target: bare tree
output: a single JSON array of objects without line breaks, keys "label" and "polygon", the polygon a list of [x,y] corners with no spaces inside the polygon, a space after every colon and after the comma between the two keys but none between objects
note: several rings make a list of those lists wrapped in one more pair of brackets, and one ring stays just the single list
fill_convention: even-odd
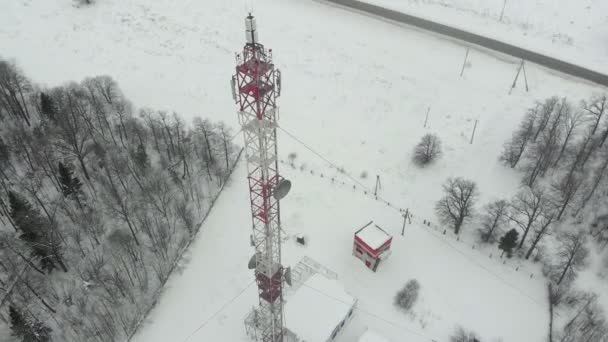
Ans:
[{"label": "bare tree", "polygon": [[492,242],[496,241],[496,234],[500,234],[500,229],[506,222],[508,218],[508,214],[509,206],[507,201],[503,200],[498,200],[487,204],[484,208],[484,214],[481,221],[481,226],[480,233],[482,241],[487,242]]},{"label": "bare tree", "polygon": [[535,131],[534,131],[538,107],[533,109],[529,109],[526,115],[522,121],[517,131],[512,136],[511,140],[504,145],[503,151],[500,157],[500,160],[508,164],[512,169],[517,165],[533,136]]},{"label": "bare tree", "polygon": [[561,244],[558,250],[558,260],[552,269],[551,275],[558,286],[566,277],[573,279],[578,271],[585,265],[589,252],[585,245],[586,241],[586,237],[584,232],[568,232],[561,235],[559,239]]},{"label": "bare tree", "polygon": [[565,117],[567,112],[572,109],[566,99],[563,99],[551,108],[553,108],[552,114],[549,115],[549,119],[545,123],[545,128],[540,134],[540,140],[536,141],[527,157],[530,163],[525,166],[526,175],[524,180],[528,186],[533,186],[538,176],[544,176],[547,171],[554,162],[560,148],[561,130],[561,124]]},{"label": "bare tree", "polygon": [[565,135],[562,143],[560,151],[552,167],[556,167],[564,155],[574,134],[578,128],[584,121],[584,112],[579,110],[574,110],[570,104],[568,104],[568,108],[565,114],[566,115],[563,121],[563,130]]},{"label": "bare tree", "polygon": [[561,220],[562,216],[571,203],[582,182],[582,176],[577,172],[564,176],[560,179],[552,183],[551,184],[552,199],[558,209],[556,220]]},{"label": "bare tree", "polygon": [[539,108],[539,113],[536,126],[536,131],[534,135],[533,140],[535,143],[541,132],[543,132],[548,124],[552,116],[553,112],[559,101],[558,97],[551,97],[546,100],[541,104],[536,104]]},{"label": "bare tree", "polygon": [[588,119],[591,121],[591,135],[595,135],[601,121],[606,111],[608,103],[608,98],[604,95],[597,95],[592,97],[589,101],[583,101],[582,104],[583,109],[586,111]]},{"label": "bare tree", "polygon": [[555,218],[555,214],[552,210],[548,210],[545,208],[546,211],[541,218],[536,226],[534,237],[530,246],[525,256],[526,259],[529,259],[533,252],[536,247],[543,237],[549,234],[549,229]]},{"label": "bare tree", "polygon": [[449,178],[443,186],[445,196],[436,203],[435,209],[438,216],[442,223],[453,226],[455,234],[459,234],[462,225],[466,220],[470,219],[474,212],[474,206],[478,196],[478,192],[476,184],[472,181],[459,178]]},{"label": "bare tree", "polygon": [[31,124],[31,116],[28,108],[28,104],[26,100],[27,96],[27,92],[31,90],[31,85],[29,81],[14,64],[0,59],[0,119],[2,119],[2,109],[14,117],[24,121],[29,127]]},{"label": "bare tree", "polygon": [[582,209],[585,208],[590,199],[594,196],[598,187],[605,179],[606,171],[608,168],[608,149],[604,148],[602,152],[601,161],[594,171],[589,185],[585,190],[587,194],[583,196],[582,202],[576,211],[574,215],[577,216]]},{"label": "bare tree", "polygon": [[421,141],[417,144],[414,150],[414,154],[413,158],[415,162],[419,165],[423,166],[428,164],[435,160],[442,152],[441,146],[441,142],[437,135],[433,134],[427,134],[422,137]]},{"label": "bare tree", "polygon": [[573,318],[566,323],[561,333],[559,342],[577,342],[581,341],[588,342],[604,342],[608,336],[608,324],[605,315],[598,301],[598,295],[592,294],[583,302],[581,308],[577,310]]},{"label": "bare tree", "polygon": [[519,192],[511,202],[511,207],[510,220],[517,224],[522,229],[523,233],[518,248],[522,247],[528,234],[533,226],[542,215],[545,207],[547,206],[547,201],[543,190],[538,187],[526,187],[525,189]]}]

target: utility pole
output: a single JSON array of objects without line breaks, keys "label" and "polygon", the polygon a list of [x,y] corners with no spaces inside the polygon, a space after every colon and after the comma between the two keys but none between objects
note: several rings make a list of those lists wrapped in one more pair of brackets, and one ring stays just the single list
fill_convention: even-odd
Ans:
[{"label": "utility pole", "polygon": [[411,223],[411,218],[409,212],[409,207],[408,209],[407,207],[406,212],[403,216],[404,220],[403,223],[401,235],[404,236],[405,226],[406,228],[406,224],[409,220],[410,225]]},{"label": "utility pole", "polygon": [[469,53],[470,49],[468,46],[466,52],[462,67],[460,75],[460,77],[462,77],[465,69]]},{"label": "utility pole", "polygon": [[506,8],[507,0],[504,0],[503,5],[501,12],[499,21],[502,22],[504,14],[505,8]]},{"label": "utility pole", "polygon": [[424,124],[424,126],[422,127],[426,128],[427,126],[429,115],[431,107],[429,106],[427,109],[426,116]]},{"label": "utility pole", "polygon": [[381,189],[380,177],[381,176],[377,175],[375,187],[374,194],[374,196],[377,196],[377,193],[378,189]]},{"label": "utility pole", "polygon": [[475,122],[471,137],[470,142],[471,145],[473,142],[474,137],[476,129],[478,122],[477,118],[475,121]]}]

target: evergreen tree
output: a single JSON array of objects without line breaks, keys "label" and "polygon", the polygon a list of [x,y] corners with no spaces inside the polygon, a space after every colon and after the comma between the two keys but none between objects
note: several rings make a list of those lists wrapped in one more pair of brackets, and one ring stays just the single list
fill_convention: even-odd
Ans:
[{"label": "evergreen tree", "polygon": [[10,214],[16,226],[21,232],[19,238],[27,243],[32,250],[32,257],[40,260],[41,266],[44,270],[50,272],[56,268],[58,263],[65,272],[67,272],[67,268],[63,262],[59,243],[49,226],[51,224],[44,220],[36,210],[34,210],[28,201],[12,191],[9,191]]},{"label": "evergreen tree", "polygon": [[11,305],[9,308],[9,312],[12,335],[20,339],[24,342],[49,342],[50,340],[52,329],[48,327],[43,323],[39,321],[31,322],[26,319],[21,312]]},{"label": "evergreen tree", "polygon": [[10,152],[9,148],[6,144],[2,139],[0,136],[0,166],[8,164],[10,160]]},{"label": "evergreen tree", "polygon": [[82,184],[78,178],[73,175],[73,171],[71,165],[64,165],[63,163],[59,162],[58,166],[59,178],[63,195],[67,198],[71,198],[76,199],[81,192]]},{"label": "evergreen tree", "polygon": [[13,336],[23,339],[27,334],[28,326],[27,322],[21,313],[12,305],[9,306],[10,327]]},{"label": "evergreen tree", "polygon": [[48,327],[42,322],[37,321],[30,325],[30,333],[23,342],[51,342],[51,335],[52,329]]},{"label": "evergreen tree", "polygon": [[54,122],[56,122],[56,115],[57,113],[55,104],[52,98],[48,95],[42,92],[40,94],[40,106],[42,114],[43,114],[50,120]]},{"label": "evergreen tree", "polygon": [[499,247],[503,252],[503,256],[506,252],[508,257],[512,257],[512,250],[517,244],[518,239],[519,237],[519,233],[514,229],[512,229],[506,233],[500,240]]},{"label": "evergreen tree", "polygon": [[133,157],[135,163],[139,169],[141,171],[145,173],[150,167],[150,161],[145,148],[141,142],[138,146],[136,151],[134,152]]}]

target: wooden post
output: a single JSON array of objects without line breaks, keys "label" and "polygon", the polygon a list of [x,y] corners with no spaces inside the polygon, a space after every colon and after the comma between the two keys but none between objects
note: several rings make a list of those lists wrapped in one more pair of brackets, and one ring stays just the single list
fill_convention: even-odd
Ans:
[{"label": "wooden post", "polygon": [[501,12],[499,21],[502,22],[504,15],[505,7],[506,9],[507,0],[504,0],[503,5]]},{"label": "wooden post", "polygon": [[422,127],[426,128],[427,126],[429,115],[431,107],[429,106],[427,109],[426,117],[425,119],[424,126]]},{"label": "wooden post", "polygon": [[464,60],[461,71],[460,76],[461,77],[462,77],[464,72],[465,68],[469,53],[470,48],[467,47],[467,48]]},{"label": "wooden post", "polygon": [[[405,226],[406,228],[406,223],[409,219],[409,208],[408,208],[403,216],[404,220],[403,222],[402,231],[401,235],[404,236]],[[410,219],[410,223],[411,225],[411,221]]]},{"label": "wooden post", "polygon": [[470,144],[474,143],[473,142],[474,137],[478,121],[476,118],[473,130],[470,141]]}]

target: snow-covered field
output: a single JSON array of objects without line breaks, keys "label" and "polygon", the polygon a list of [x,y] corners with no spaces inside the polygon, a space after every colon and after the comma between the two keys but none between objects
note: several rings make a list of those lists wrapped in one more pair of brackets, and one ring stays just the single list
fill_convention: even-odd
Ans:
[{"label": "snow-covered field", "polygon": [[601,72],[608,73],[608,3],[603,0],[481,0],[364,0],[371,3],[449,25],[516,45]]},{"label": "snow-covered field", "polygon": [[[306,234],[310,240],[309,247],[297,247],[291,238],[285,244],[285,265],[293,265],[306,254],[338,273],[348,292],[359,298],[360,310],[338,341],[351,341],[369,327],[396,341],[444,341],[458,323],[488,339],[501,337],[506,341],[544,341],[547,332],[548,312],[544,282],[535,265],[526,265],[518,272],[468,245],[419,225],[422,219],[434,220],[433,207],[446,177],[461,176],[478,181],[482,204],[497,197],[508,198],[517,191],[518,176],[496,162],[502,145],[533,101],[555,95],[580,100],[601,89],[553,73],[533,65],[526,65],[531,92],[525,92],[522,80],[511,95],[507,95],[518,65],[516,60],[486,51],[472,50],[464,77],[459,76],[466,48],[451,41],[312,1],[292,0],[258,0],[254,4],[262,41],[275,50],[275,60],[283,72],[284,92],[281,103],[280,125],[372,188],[377,174],[381,176],[381,196],[393,206],[410,209],[415,218],[403,237],[395,236],[392,256],[375,275],[351,256],[353,232],[371,219],[398,236],[403,218],[394,209],[363,194],[360,185],[354,191],[351,182],[287,135],[279,134],[281,157],[296,153],[297,169],[283,164],[283,174],[294,181],[292,191],[282,204],[284,227],[288,234]],[[0,44],[2,57],[15,58],[32,79],[50,86],[96,74],[110,74],[137,105],[173,110],[188,118],[201,116],[224,120],[236,129],[237,119],[229,88],[235,53],[244,44],[243,19],[246,9],[243,0],[172,1],[100,0],[92,7],[75,8],[63,0],[17,0],[0,4]],[[182,341],[194,333],[190,340],[246,341],[242,320],[246,312],[256,303],[256,291],[246,265],[251,253],[249,242],[250,221],[244,168],[241,164],[184,260],[184,270],[170,281],[160,301],[134,340],[138,342]],[[437,133],[444,143],[444,156],[433,166],[421,170],[411,163],[411,149],[426,132]],[[411,318],[396,310],[391,303],[395,292],[413,277],[421,282],[421,297]],[[479,120],[473,144],[468,144],[475,120]],[[470,241],[473,232],[464,227],[465,240]],[[429,127],[422,126],[430,105]],[[218,311],[214,318],[196,332],[199,326]]]}]

